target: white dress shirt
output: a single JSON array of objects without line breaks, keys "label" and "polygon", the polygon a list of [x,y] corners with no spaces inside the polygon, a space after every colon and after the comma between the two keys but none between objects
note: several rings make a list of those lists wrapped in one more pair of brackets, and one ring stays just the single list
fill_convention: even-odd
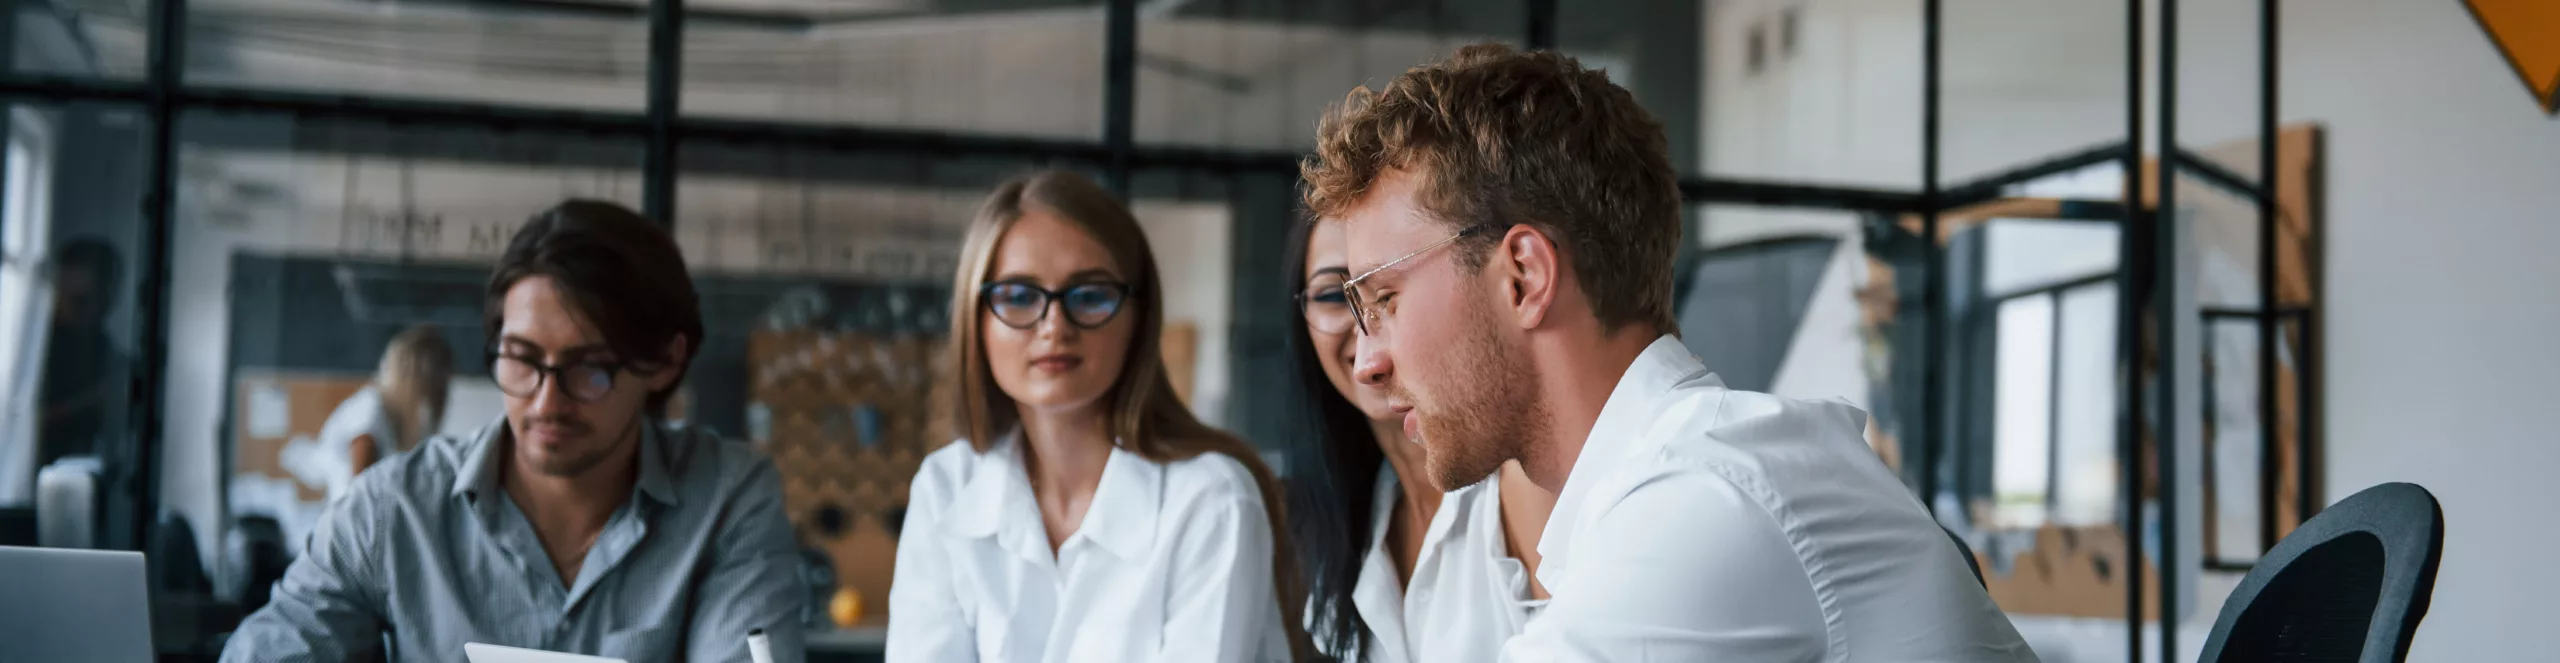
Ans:
[{"label": "white dress shirt", "polygon": [[1949,538],[1863,442],[1864,412],[1839,401],[1806,402],[1726,389],[1672,336],[1663,336],[1644,350],[1613,390],[1573,467],[1540,543],[1539,579],[1554,598],[1541,616],[1504,647],[1504,661],[2004,662],[2036,659],[1957,554]]},{"label": "white dress shirt", "polygon": [[1446,494],[1428,526],[1409,587],[1399,588],[1397,570],[1386,540],[1395,505],[1402,493],[1392,468],[1379,472],[1371,544],[1353,591],[1353,604],[1373,634],[1358,661],[1371,663],[1477,662],[1494,660],[1504,642],[1520,632],[1545,601],[1532,598],[1525,566],[1509,555],[1504,538],[1496,476]]},{"label": "white dress shirt", "polygon": [[1114,448],[1080,527],[1053,553],[1013,435],[982,453],[958,441],[928,456],[913,482],[890,592],[886,660],[895,663],[956,661],[1083,662],[1175,661],[1222,662],[1287,660],[1289,650],[1273,588],[1272,535],[1257,484],[1242,463],[1214,452],[1163,465]]}]

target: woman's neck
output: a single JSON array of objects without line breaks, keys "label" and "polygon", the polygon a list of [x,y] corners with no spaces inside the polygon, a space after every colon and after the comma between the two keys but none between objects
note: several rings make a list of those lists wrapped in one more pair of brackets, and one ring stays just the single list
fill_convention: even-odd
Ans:
[{"label": "woman's neck", "polygon": [[1445,493],[1431,485],[1428,478],[1425,453],[1420,445],[1411,443],[1404,438],[1400,420],[1373,420],[1371,424],[1374,436],[1397,477],[1400,499],[1389,512],[1388,535],[1384,543],[1397,567],[1400,584],[1409,584],[1427,535],[1427,527],[1436,514]]},{"label": "woman's neck", "polygon": [[1106,417],[1096,408],[1061,413],[1021,411],[1024,466],[1049,535],[1053,554],[1081,525],[1114,447]]},{"label": "woman's neck", "polygon": [[1497,487],[1506,548],[1512,557],[1521,561],[1527,574],[1531,599],[1550,598],[1535,574],[1543,560],[1537,548],[1556,503],[1556,496],[1530,480],[1517,462],[1506,462],[1498,472]]},{"label": "woman's neck", "polygon": [[1425,450],[1418,444],[1409,442],[1404,436],[1400,420],[1371,420],[1372,430],[1384,456],[1396,473],[1404,503],[1416,506],[1414,515],[1421,523],[1427,523],[1437,509],[1444,492],[1432,486],[1427,476],[1428,469]]}]

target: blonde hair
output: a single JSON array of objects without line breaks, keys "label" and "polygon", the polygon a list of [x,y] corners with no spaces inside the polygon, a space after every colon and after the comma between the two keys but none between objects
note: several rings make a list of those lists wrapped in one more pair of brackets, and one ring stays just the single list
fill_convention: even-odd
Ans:
[{"label": "blonde hair", "polygon": [[997,243],[1031,205],[1047,210],[1082,228],[1103,246],[1123,272],[1131,293],[1123,315],[1135,315],[1136,330],[1118,379],[1104,401],[1116,445],[1152,462],[1167,463],[1216,452],[1235,459],[1252,474],[1262,497],[1273,538],[1273,582],[1294,658],[1307,660],[1314,651],[1300,620],[1305,600],[1278,482],[1249,444],[1199,421],[1175,395],[1161,359],[1163,308],[1162,279],[1145,234],[1125,206],[1091,180],[1070,171],[1050,170],[1019,176],[1002,183],[981,207],[970,227],[955,276],[950,363],[957,393],[950,400],[955,431],[981,453],[1020,424],[1015,402],[997,386],[985,358],[980,292],[992,269]]},{"label": "blonde hair", "polygon": [[392,339],[381,358],[373,383],[391,420],[393,431],[400,439],[389,441],[394,449],[406,452],[441,422],[449,394],[451,377],[454,371],[454,355],[442,334],[433,325],[421,323],[407,328]]}]

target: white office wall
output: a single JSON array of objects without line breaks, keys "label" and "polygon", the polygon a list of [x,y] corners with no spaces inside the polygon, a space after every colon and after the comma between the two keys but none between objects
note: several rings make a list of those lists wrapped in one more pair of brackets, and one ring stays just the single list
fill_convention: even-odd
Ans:
[{"label": "white office wall", "polygon": [[2436,493],[2448,518],[2443,560],[2431,610],[2410,660],[2531,660],[2548,656],[2548,598],[2560,592],[2560,571],[2548,554],[2560,541],[2549,512],[2560,500],[2560,423],[2550,417],[2560,355],[2550,330],[2560,327],[2560,259],[2560,185],[2560,119],[2544,114],[2460,3],[2393,0],[2295,0],[2284,5],[2282,115],[2289,121],[2315,120],[2327,124],[2326,415],[2328,498],[2385,481],[2413,481]]},{"label": "white office wall", "polygon": [[[2377,482],[2408,481],[2425,486],[2443,501],[2449,526],[2434,604],[2412,651],[2411,660],[2531,660],[2543,657],[2543,597],[2560,592],[2560,570],[2545,558],[2560,536],[2547,526],[2549,505],[2560,504],[2560,446],[2549,411],[2560,354],[2548,331],[2560,327],[2560,261],[2552,257],[2560,242],[2560,119],[2544,114],[2461,3],[2396,0],[2293,0],[2283,5],[2281,120],[2325,124],[2325,472],[2331,501]],[[1772,102],[1772,95],[1804,89],[1861,89],[1859,73],[1907,66],[1917,55],[1888,40],[1917,39],[1917,3],[1872,0],[1730,1],[1711,4],[1714,16],[1748,16],[1786,4],[1806,6],[1809,44],[1861,34],[1879,39],[1822,47],[1854,54],[1782,83],[1731,80],[1739,30],[1710,18],[1710,72],[1708,162],[1789,175],[1840,175],[1851,183],[1892,184],[1879,162],[1917,169],[1896,143],[1918,144],[1917,107],[1828,106],[1819,95]],[[2085,108],[2091,86],[2047,77],[2098,71],[2093,63],[2059,67],[2052,61],[2088,48],[2012,48],[2002,57],[1973,57],[2012,33],[2077,33],[2082,40],[2104,39],[2097,31],[2051,23],[2081,1],[2025,7],[2013,1],[1951,0],[1949,32],[1949,81],[2013,81],[2002,89],[2016,112],[1959,106],[1970,92],[1947,89],[1949,159],[2035,155],[2029,148],[2070,146],[2082,138],[2121,136],[2122,115]],[[2254,2],[2184,2],[2181,143],[2196,146],[2250,136],[2256,112]],[[1788,137],[1826,129],[1878,147],[1870,152]],[[1949,162],[1951,180],[1985,165]],[[2121,104],[2121,59],[2108,83]],[[2120,17],[2102,26],[2121,35]]]}]

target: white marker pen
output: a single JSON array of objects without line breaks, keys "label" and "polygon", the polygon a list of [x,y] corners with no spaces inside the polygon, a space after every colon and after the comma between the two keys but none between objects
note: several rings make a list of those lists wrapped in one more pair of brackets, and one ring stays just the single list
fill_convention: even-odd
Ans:
[{"label": "white marker pen", "polygon": [[753,663],[773,663],[768,637],[763,629],[758,628],[750,631],[747,637],[747,643]]}]

